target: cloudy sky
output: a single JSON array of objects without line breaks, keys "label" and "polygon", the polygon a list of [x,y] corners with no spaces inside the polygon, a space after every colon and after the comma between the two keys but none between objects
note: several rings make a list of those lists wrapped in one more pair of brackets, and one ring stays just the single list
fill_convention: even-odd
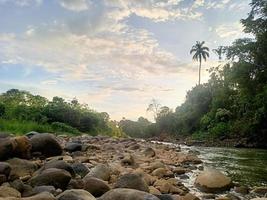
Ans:
[{"label": "cloudy sky", "polygon": [[[250,9],[248,0],[0,0],[0,93],[12,88],[24,89],[47,97],[60,96],[69,100],[75,97],[82,102],[99,111],[107,111],[113,119],[119,120],[123,117],[136,120],[139,116],[151,117],[145,111],[152,98],[158,99],[161,104],[174,108],[185,100],[186,91],[195,86],[198,80],[197,63],[192,61],[189,52],[192,45],[197,41],[206,41],[206,45],[212,49],[220,45],[229,45],[236,38],[243,37],[242,26],[238,21],[246,16]],[[204,64],[202,74],[204,82],[209,77],[205,69],[217,64],[217,57],[212,54],[210,60]]]}]

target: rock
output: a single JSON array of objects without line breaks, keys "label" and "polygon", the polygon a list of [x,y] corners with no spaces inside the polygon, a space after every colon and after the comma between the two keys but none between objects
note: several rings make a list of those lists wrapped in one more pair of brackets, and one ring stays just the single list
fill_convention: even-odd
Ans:
[{"label": "rock", "polygon": [[82,178],[84,177],[90,172],[88,167],[82,163],[73,163],[71,166],[74,171],[78,176],[79,174]]},{"label": "rock", "polygon": [[3,174],[0,174],[0,185],[7,181],[7,177]]},{"label": "rock", "polygon": [[35,163],[24,159],[15,158],[5,161],[11,166],[11,170],[10,175],[13,180],[17,178],[23,177],[28,175],[32,175],[38,168],[38,165]]},{"label": "rock", "polygon": [[20,199],[23,200],[56,200],[56,199],[52,194],[47,192],[44,192],[39,194],[29,197]]},{"label": "rock", "polygon": [[131,154],[127,154],[125,155],[124,156],[124,157],[121,161],[121,165],[125,166],[129,165],[130,166],[134,166],[135,165],[135,161],[133,156]]},{"label": "rock", "polygon": [[17,198],[21,197],[21,196],[20,192],[15,189],[11,187],[4,186],[0,186],[0,197],[19,197]]},{"label": "rock", "polygon": [[172,170],[173,172],[174,173],[178,175],[184,174],[188,171],[184,168],[182,167],[177,167]]},{"label": "rock", "polygon": [[154,157],[156,154],[154,150],[154,149],[151,148],[151,147],[147,147],[149,148],[146,148],[143,152],[146,157]]},{"label": "rock", "polygon": [[195,184],[201,191],[206,192],[215,192],[222,191],[230,189],[231,185],[232,185],[231,178],[230,178],[223,174],[219,171],[213,169],[209,169],[200,173],[197,177],[195,181]]},{"label": "rock", "polygon": [[38,194],[44,192],[48,192],[54,195],[57,195],[57,192],[54,186],[37,186],[33,188],[33,192],[34,194]]},{"label": "rock", "polygon": [[201,200],[199,198],[194,195],[190,193],[187,193],[186,195],[182,197],[182,200]]},{"label": "rock", "polygon": [[142,191],[131,189],[122,188],[118,188],[109,191],[100,197],[98,200],[160,200],[160,199],[153,195]]},{"label": "rock", "polygon": [[169,177],[174,177],[174,174],[170,171],[165,168],[157,168],[159,169],[155,169],[152,173],[153,176],[157,176],[158,178]]},{"label": "rock", "polygon": [[255,193],[256,193],[256,194],[264,196],[266,193],[267,195],[267,187],[257,187],[255,188],[250,192]]},{"label": "rock", "polygon": [[154,195],[156,196],[161,200],[174,200],[173,196],[168,194],[162,194],[160,195]]},{"label": "rock", "polygon": [[110,188],[108,184],[102,180],[94,177],[87,177],[83,179],[84,185],[84,190],[85,190],[91,193],[93,196],[98,197],[99,197],[105,193],[110,190]]},{"label": "rock", "polygon": [[67,190],[62,193],[61,194],[57,196],[57,200],[96,200],[94,196],[93,196],[88,192],[84,190],[80,189],[74,189],[70,190]]},{"label": "rock", "polygon": [[159,179],[161,180],[157,180],[154,184],[154,187],[158,189],[161,193],[166,194],[170,193],[177,194],[183,194],[184,192],[184,191],[174,185],[172,181],[169,179],[170,180]]},{"label": "rock", "polygon": [[157,162],[152,163],[150,167],[148,167],[152,170],[154,170],[160,168],[165,168],[165,165],[161,162],[157,161]]},{"label": "rock", "polygon": [[254,199],[250,199],[253,200],[267,200],[267,198],[252,198]]},{"label": "rock", "polygon": [[72,153],[70,152],[81,151],[82,149],[82,144],[78,143],[70,142],[66,144],[65,149],[66,151]]},{"label": "rock", "polygon": [[142,191],[149,192],[149,188],[148,186],[142,177],[135,174],[126,174],[119,177],[119,178],[116,183],[114,187],[115,188],[127,188],[134,189]]},{"label": "rock", "polygon": [[235,187],[234,190],[235,192],[241,194],[245,195],[249,193],[249,188],[245,186],[241,186],[239,187]]},{"label": "rock", "polygon": [[5,160],[9,158],[16,157],[23,158],[27,159],[30,158],[31,145],[29,140],[27,137],[23,136],[17,136],[19,137],[9,138],[1,138],[0,141],[0,160]]},{"label": "rock", "polygon": [[42,173],[33,177],[29,180],[30,185],[35,186],[39,186],[48,185],[53,186],[56,188],[65,189],[71,179],[71,177],[70,173],[65,170],[53,168],[49,168],[41,172]]},{"label": "rock", "polygon": [[11,171],[11,167],[10,164],[9,164],[5,162],[0,162],[0,174],[5,175],[7,179],[9,176]]},{"label": "rock", "polygon": [[33,136],[30,140],[32,147],[32,152],[38,152],[43,153],[41,154],[48,157],[50,156],[54,156],[61,155],[62,153],[62,149],[59,143],[56,139],[52,134],[44,133],[40,134],[38,134]]},{"label": "rock", "polygon": [[103,164],[99,164],[93,168],[85,177],[91,176],[97,178],[101,179],[105,181],[108,181],[110,179],[111,171],[110,167],[107,165]]},{"label": "rock", "polygon": [[185,164],[201,164],[202,162],[197,156],[193,154],[189,154],[179,153],[179,162]]},{"label": "rock", "polygon": [[149,193],[155,195],[161,195],[161,192],[159,190],[152,186],[149,186]]},{"label": "rock", "polygon": [[63,169],[67,171],[73,176],[75,176],[75,173],[71,165],[62,160],[52,160],[50,161],[45,163],[43,167],[39,170],[38,169],[39,173],[46,169],[52,168]]}]

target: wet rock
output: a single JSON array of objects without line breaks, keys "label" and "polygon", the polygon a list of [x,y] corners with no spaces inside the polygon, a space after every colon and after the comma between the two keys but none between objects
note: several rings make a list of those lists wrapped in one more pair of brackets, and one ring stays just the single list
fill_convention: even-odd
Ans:
[{"label": "wet rock", "polygon": [[103,164],[99,164],[93,168],[85,177],[91,176],[97,178],[101,179],[105,181],[108,181],[110,179],[111,171],[110,167],[107,165]]},{"label": "wet rock", "polygon": [[11,187],[4,186],[0,186],[0,197],[21,197],[21,196],[20,192],[15,189]]},{"label": "wet rock", "polygon": [[173,172],[174,173],[178,175],[184,174],[188,171],[184,168],[182,167],[177,167],[172,170]]},{"label": "wet rock", "polygon": [[30,140],[32,147],[32,152],[39,152],[43,155],[47,157],[61,155],[62,153],[62,149],[59,143],[56,139],[52,134],[44,133],[40,134],[38,134],[33,136]]},{"label": "wet rock", "polygon": [[206,192],[215,192],[222,191],[230,189],[231,185],[231,178],[230,178],[223,174],[219,171],[213,169],[209,169],[209,170],[204,171],[198,175],[195,181],[195,184],[201,191]]},{"label": "wet rock", "polygon": [[70,152],[81,151],[82,149],[82,144],[78,143],[70,142],[66,144],[65,149],[66,151],[72,153]]},{"label": "wet rock", "polygon": [[110,190],[110,191],[101,196],[98,200],[160,200],[160,199],[153,195],[142,191],[131,189],[122,188],[118,188],[116,189]]},{"label": "wet rock", "polygon": [[64,170],[60,169],[52,168],[50,168],[43,171],[42,172],[42,173],[33,177],[29,180],[30,185],[35,186],[39,186],[48,185],[53,186],[56,188],[65,189],[71,179],[71,177],[70,173]]},{"label": "wet rock", "polygon": [[155,150],[150,147],[146,148],[143,152],[146,157],[154,157],[156,155]]},{"label": "wet rock", "polygon": [[31,145],[29,140],[27,137],[23,136],[18,136],[20,137],[6,138],[1,138],[0,141],[0,160],[5,160],[9,158],[16,157],[23,158],[27,159],[30,158]]},{"label": "wet rock", "polygon": [[96,200],[94,196],[93,196],[88,192],[84,190],[80,189],[74,189],[70,190],[67,190],[62,193],[61,194],[57,196],[57,200]]},{"label": "wet rock", "polygon": [[67,189],[84,189],[84,181],[82,179],[78,178],[74,179],[71,179],[68,185]]},{"label": "wet rock", "polygon": [[189,154],[179,153],[179,162],[185,164],[201,164],[202,162],[197,156],[193,154]]},{"label": "wet rock", "polygon": [[116,183],[114,187],[117,188],[127,188],[134,189],[142,191],[149,192],[149,188],[148,186],[142,177],[135,174],[126,174],[119,177],[119,178]]},{"label": "wet rock", "polygon": [[215,199],[216,197],[216,195],[214,194],[204,194],[200,197],[205,200],[211,199]]},{"label": "wet rock", "polygon": [[25,134],[25,136],[29,138],[29,139],[35,135],[41,134],[40,133],[33,131],[31,131]]},{"label": "wet rock", "polygon": [[98,197],[99,197],[105,193],[110,190],[110,188],[108,184],[102,180],[97,178],[91,177],[87,177],[83,179],[84,185],[84,190],[85,190],[91,193],[93,196]]},{"label": "wet rock", "polygon": [[73,163],[71,166],[74,171],[76,174],[81,176],[82,178],[86,176],[90,171],[88,167],[82,163]]}]

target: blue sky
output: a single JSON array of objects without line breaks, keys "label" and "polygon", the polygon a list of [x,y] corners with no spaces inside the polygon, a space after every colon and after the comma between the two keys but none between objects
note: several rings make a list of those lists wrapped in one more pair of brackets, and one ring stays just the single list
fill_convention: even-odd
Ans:
[{"label": "blue sky", "polygon": [[[142,115],[151,119],[150,115],[145,111],[147,106],[154,97],[162,104],[174,109],[184,101],[186,93],[189,89],[196,85],[198,78],[198,64],[192,61],[189,52],[192,45],[199,40],[204,40],[209,48],[213,49],[220,45],[230,45],[236,38],[244,37],[243,28],[239,21],[246,16],[250,9],[248,0],[0,0],[0,93],[12,88],[27,90],[47,97],[60,96],[69,100],[75,97],[82,102],[99,111],[107,111],[113,119],[119,120],[123,117],[135,119]],[[217,58],[211,51],[211,58],[204,64],[202,72],[203,81],[207,81],[208,77],[206,70],[210,67],[218,65]]]}]

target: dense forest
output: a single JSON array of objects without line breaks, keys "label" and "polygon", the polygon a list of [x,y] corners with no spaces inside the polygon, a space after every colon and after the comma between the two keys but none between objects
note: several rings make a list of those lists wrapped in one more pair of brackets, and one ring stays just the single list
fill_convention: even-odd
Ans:
[{"label": "dense forest", "polygon": [[219,55],[220,60],[224,57],[226,64],[222,64],[218,66],[211,66],[210,70],[210,80],[206,83],[200,84],[194,87],[187,93],[185,102],[173,111],[167,107],[161,107],[159,103],[153,101],[148,110],[154,111],[156,123],[150,123],[142,118],[135,122],[128,120],[122,120],[120,123],[123,131],[132,136],[138,136],[148,137],[168,134],[177,137],[190,137],[194,139],[207,141],[232,140],[239,141],[240,145],[248,146],[267,147],[267,69],[267,2],[260,0],[253,0],[251,4],[252,9],[247,18],[240,20],[244,27],[244,32],[254,36],[253,37],[237,39],[231,46],[221,47],[214,51]]},{"label": "dense forest", "polygon": [[16,89],[12,89],[0,95],[0,130],[20,134],[24,134],[30,131],[46,132],[65,133],[77,134],[86,133],[93,135],[101,134],[105,135],[118,136],[118,137],[123,135],[122,131],[118,127],[115,121],[110,121],[108,113],[104,112],[99,113],[91,109],[85,104],[80,104],[77,99],[74,99],[69,102],[59,97],[53,97],[52,101],[49,100],[39,95],[34,95],[26,91],[21,91]]}]

